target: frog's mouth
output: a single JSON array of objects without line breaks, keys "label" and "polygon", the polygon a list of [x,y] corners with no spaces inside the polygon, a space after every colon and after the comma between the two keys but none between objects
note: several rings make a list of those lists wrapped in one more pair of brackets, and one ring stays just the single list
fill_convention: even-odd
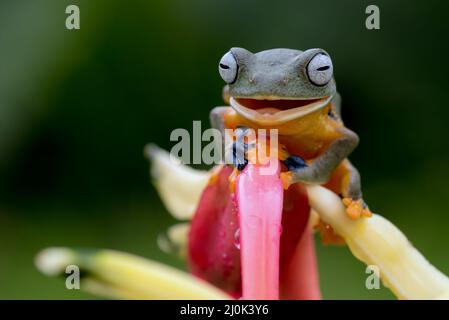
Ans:
[{"label": "frog's mouth", "polygon": [[326,106],[332,98],[332,96],[327,97],[311,99],[285,99],[273,97],[242,98],[232,97],[230,99],[230,103],[234,110],[246,118],[253,121],[261,124],[272,125],[283,123],[292,120],[296,119]]}]

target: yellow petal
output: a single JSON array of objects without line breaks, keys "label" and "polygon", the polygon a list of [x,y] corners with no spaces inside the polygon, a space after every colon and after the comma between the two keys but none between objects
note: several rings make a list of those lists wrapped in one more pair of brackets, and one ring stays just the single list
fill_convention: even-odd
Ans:
[{"label": "yellow petal", "polygon": [[307,186],[308,195],[311,206],[319,215],[322,220],[331,225],[338,234],[344,238],[353,254],[359,259],[368,265],[377,265],[380,270],[380,276],[386,286],[390,288],[399,299],[440,299],[449,297],[449,279],[426,260],[420,252],[415,249],[399,229],[386,219],[376,214],[369,218],[363,218],[356,220],[350,219],[345,212],[345,208],[338,196],[329,190],[320,186]]},{"label": "yellow petal", "polygon": [[145,153],[151,162],[151,172],[154,184],[165,205],[171,214],[176,218],[180,220],[190,220],[195,211],[201,195],[208,182],[211,174],[207,171],[195,170],[185,165],[180,164],[180,161],[173,157],[166,151],[154,145],[148,145],[145,149]]},{"label": "yellow petal", "polygon": [[42,272],[48,275],[64,275],[66,265],[77,265],[84,275],[81,285],[81,289],[89,290],[93,293],[99,293],[108,297],[142,299],[229,299],[230,297],[223,292],[209,284],[189,274],[165,265],[130,254],[109,250],[88,251],[84,250],[74,250],[67,248],[49,248],[41,252],[36,259],[36,265]]},{"label": "yellow petal", "polygon": [[187,253],[187,245],[188,235],[190,224],[188,223],[179,223],[172,226],[167,230],[166,234],[159,235],[157,241],[159,248],[163,251],[167,253],[174,253],[178,254],[181,258],[185,258]]}]

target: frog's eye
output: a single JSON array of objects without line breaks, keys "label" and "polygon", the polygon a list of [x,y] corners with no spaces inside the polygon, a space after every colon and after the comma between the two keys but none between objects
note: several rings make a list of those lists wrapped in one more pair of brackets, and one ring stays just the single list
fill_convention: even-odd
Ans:
[{"label": "frog's eye", "polygon": [[310,61],[307,67],[307,74],[310,81],[314,84],[318,86],[322,86],[327,84],[331,80],[333,73],[333,67],[332,62],[329,56],[323,53],[319,53],[313,57]]},{"label": "frog's eye", "polygon": [[237,77],[238,69],[238,65],[236,60],[231,52],[227,52],[221,59],[219,63],[219,71],[220,75],[226,83],[230,84],[234,83]]}]

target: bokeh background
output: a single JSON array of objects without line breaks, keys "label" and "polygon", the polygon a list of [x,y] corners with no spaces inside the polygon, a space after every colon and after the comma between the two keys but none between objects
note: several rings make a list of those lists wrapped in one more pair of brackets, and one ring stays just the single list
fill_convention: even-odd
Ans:
[{"label": "bokeh background", "polygon": [[[365,197],[373,210],[386,216],[402,229],[418,249],[443,272],[449,275],[448,159],[449,117],[448,8],[444,1],[349,1],[171,0],[132,1],[104,0],[0,0],[0,299],[51,298],[74,299],[93,297],[81,291],[65,289],[63,280],[46,278],[34,268],[33,259],[37,251],[48,246],[100,247],[124,250],[184,268],[183,262],[158,250],[155,238],[173,223],[150,183],[147,163],[141,150],[148,141],[170,149],[169,132],[178,127],[191,129],[193,120],[208,121],[208,111],[221,103],[222,82],[217,71],[218,60],[231,46],[241,46],[253,51],[277,47],[304,49],[320,46],[332,55],[338,88],[343,98],[343,114],[347,125],[360,135],[362,142],[351,158],[362,174]],[[325,247],[319,244],[318,253],[324,298],[333,299],[388,299],[393,297],[387,289],[369,291],[365,287],[365,268],[343,247]],[[81,9],[81,31],[70,31],[65,28],[65,7],[76,3]],[[378,4],[381,14],[381,30],[369,31],[365,28],[365,9],[368,4]]]}]

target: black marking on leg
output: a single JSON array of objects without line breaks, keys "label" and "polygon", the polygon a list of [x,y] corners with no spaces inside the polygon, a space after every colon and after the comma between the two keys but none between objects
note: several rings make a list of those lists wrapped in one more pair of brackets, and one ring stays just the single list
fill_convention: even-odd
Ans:
[{"label": "black marking on leg", "polygon": [[332,119],[337,120],[338,118],[336,114],[335,114],[333,109],[331,108],[329,108],[328,112],[328,116]]},{"label": "black marking on leg", "polygon": [[241,161],[236,161],[236,163],[234,164],[239,171],[241,171],[245,168],[248,163],[248,160],[247,159],[243,159],[243,163],[239,162]]},{"label": "black marking on leg", "polygon": [[287,167],[289,171],[296,171],[302,168],[307,167],[307,165],[303,159],[301,157],[292,155],[287,158],[287,159],[283,161],[284,165]]},{"label": "black marking on leg", "polygon": [[243,159],[240,159],[240,157],[237,157],[237,146],[239,142],[235,142],[234,141],[232,150],[233,154],[233,165],[240,171],[241,171],[245,168],[248,163],[248,161],[245,156],[246,156],[246,154],[248,147],[247,143],[243,143]]}]

